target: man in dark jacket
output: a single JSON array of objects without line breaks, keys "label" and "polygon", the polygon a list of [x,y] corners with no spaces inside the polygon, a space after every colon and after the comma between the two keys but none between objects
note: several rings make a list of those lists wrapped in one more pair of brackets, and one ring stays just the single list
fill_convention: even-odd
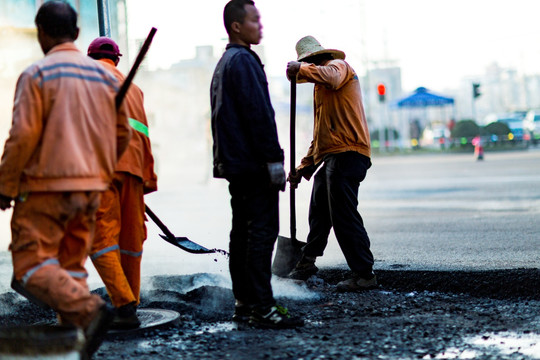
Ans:
[{"label": "man in dark jacket", "polygon": [[303,325],[303,321],[290,315],[286,309],[276,304],[271,287],[271,263],[272,253],[279,230],[279,190],[284,190],[286,180],[283,165],[284,157],[278,139],[273,109],[270,100],[266,77],[260,58],[249,48],[253,44],[258,44],[262,37],[259,11],[251,0],[232,0],[224,8],[224,24],[229,36],[229,43],[223,56],[217,65],[213,76],[211,88],[212,128],[214,143],[214,177],[228,179],[233,217],[230,238],[230,261],[229,266],[236,303],[233,321],[246,322],[258,327],[287,328]]}]

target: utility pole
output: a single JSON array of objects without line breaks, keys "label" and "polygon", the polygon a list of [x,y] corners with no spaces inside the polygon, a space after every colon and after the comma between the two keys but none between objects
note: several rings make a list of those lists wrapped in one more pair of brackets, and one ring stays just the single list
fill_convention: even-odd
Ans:
[{"label": "utility pole", "polygon": [[360,36],[360,42],[362,58],[362,62],[365,69],[365,82],[362,87],[365,96],[363,100],[364,110],[367,118],[371,120],[371,110],[372,106],[371,101],[371,96],[372,92],[371,90],[370,67],[369,63],[368,50],[366,38],[367,30],[366,23],[367,25],[366,7],[365,0],[361,0],[359,3],[360,9],[360,21],[359,21],[361,28],[359,32]]},{"label": "utility pole", "polygon": [[108,0],[97,0],[98,14],[99,28],[99,32],[100,36],[111,37],[111,30],[109,10],[109,4]]}]

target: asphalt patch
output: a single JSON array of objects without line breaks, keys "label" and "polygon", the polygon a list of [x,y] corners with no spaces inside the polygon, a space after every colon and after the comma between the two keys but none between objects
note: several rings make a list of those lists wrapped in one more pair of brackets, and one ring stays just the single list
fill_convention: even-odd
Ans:
[{"label": "asphalt patch", "polygon": [[[428,271],[406,270],[383,270],[375,271],[381,288],[389,290],[404,291],[426,291],[457,294],[467,294],[472,296],[496,299],[540,299],[540,269],[506,269],[502,270],[476,271]],[[321,269],[317,275],[333,285],[351,275],[350,271],[338,269]]]}]

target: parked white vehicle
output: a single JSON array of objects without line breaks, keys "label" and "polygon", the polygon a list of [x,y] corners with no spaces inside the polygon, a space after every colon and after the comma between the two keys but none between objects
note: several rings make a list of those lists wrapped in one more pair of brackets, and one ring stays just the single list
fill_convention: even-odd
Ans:
[{"label": "parked white vehicle", "polygon": [[540,109],[531,109],[527,114],[524,120],[524,128],[529,132],[531,137],[531,141],[536,145],[540,142]]},{"label": "parked white vehicle", "polygon": [[487,125],[498,122],[499,123],[503,123],[509,127],[510,132],[507,136],[507,140],[518,142],[522,142],[528,145],[531,139],[530,131],[526,129],[525,125],[524,114],[515,112],[513,113],[495,114],[491,114],[487,116],[484,120]]}]

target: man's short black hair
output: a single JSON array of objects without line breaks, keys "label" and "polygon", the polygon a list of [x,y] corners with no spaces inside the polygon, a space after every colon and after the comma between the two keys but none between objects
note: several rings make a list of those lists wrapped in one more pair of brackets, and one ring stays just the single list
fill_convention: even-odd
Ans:
[{"label": "man's short black hair", "polygon": [[36,26],[41,27],[42,31],[54,38],[63,38],[68,37],[75,40],[77,36],[77,13],[70,4],[64,1],[55,0],[46,2],[40,7],[36,15],[35,20]]},{"label": "man's short black hair", "polygon": [[224,23],[225,27],[228,34],[230,34],[232,22],[236,22],[243,23],[244,19],[245,19],[246,15],[245,5],[254,5],[254,1],[250,0],[230,0],[226,5],[224,9],[224,15],[223,13]]}]

